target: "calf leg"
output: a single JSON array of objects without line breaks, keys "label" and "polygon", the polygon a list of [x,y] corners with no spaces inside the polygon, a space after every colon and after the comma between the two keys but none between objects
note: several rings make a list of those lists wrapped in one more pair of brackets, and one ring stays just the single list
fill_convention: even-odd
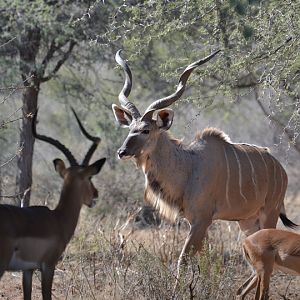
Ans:
[{"label": "calf leg", "polygon": [[267,253],[256,253],[255,260],[251,260],[253,265],[256,270],[258,278],[257,288],[255,298],[255,300],[264,300],[268,299],[269,288],[270,280],[273,270],[273,268],[275,260],[275,255],[272,251]]},{"label": "calf leg", "polygon": [[256,286],[257,282],[258,279],[256,274],[254,273],[240,286],[237,292],[237,296],[241,296],[241,300],[243,300],[250,291]]},{"label": "calf leg", "polygon": [[271,275],[272,272],[269,272],[269,270],[265,270],[258,275],[258,279],[257,288],[255,296],[255,300],[266,300],[268,299],[270,279]]}]

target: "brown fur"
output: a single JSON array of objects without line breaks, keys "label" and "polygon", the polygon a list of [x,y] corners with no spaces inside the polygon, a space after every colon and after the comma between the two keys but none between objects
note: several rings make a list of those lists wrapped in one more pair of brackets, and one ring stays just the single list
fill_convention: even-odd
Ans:
[{"label": "brown fur", "polygon": [[251,290],[256,287],[256,292],[255,299],[260,300],[268,299],[269,285],[273,269],[278,269],[284,272],[296,275],[300,275],[300,234],[295,233],[282,230],[272,229],[263,229],[246,238],[243,244],[244,255],[249,263],[254,269],[255,273],[251,275],[237,291],[237,295],[244,299]]},{"label": "brown fur", "polygon": [[212,138],[216,138],[225,141],[223,142],[228,142],[230,143],[231,141],[228,135],[226,134],[222,131],[218,129],[213,127],[208,127],[210,128],[206,128],[201,132],[196,133],[195,139],[198,141],[202,139],[205,140],[206,140],[212,137]]},{"label": "brown fur", "polygon": [[89,178],[99,172],[105,160],[101,160],[101,167],[98,161],[91,166],[85,167],[77,166],[66,169],[63,162],[57,158],[56,163],[57,170],[64,179],[64,182],[60,197],[59,203],[55,209],[51,210],[43,206],[34,206],[23,208],[10,205],[0,205],[0,279],[5,271],[23,271],[23,283],[24,299],[31,299],[32,279],[33,270],[37,269],[40,270],[42,275],[42,291],[43,299],[51,299],[51,291],[54,269],[66,246],[70,240],[73,234],[77,224],[81,208],[83,204],[91,206],[94,198],[99,194]]},{"label": "brown fur", "polygon": [[[119,113],[115,115],[120,124],[129,126],[129,134],[118,151],[119,158],[131,158],[136,162],[137,166],[142,168],[146,178],[144,198],[146,202],[159,209],[160,214],[167,219],[173,221],[180,215],[188,220],[191,226],[191,230],[187,238],[179,260],[179,265],[188,253],[193,254],[201,250],[207,229],[214,220],[226,220],[237,221],[247,236],[262,228],[272,228],[276,226],[279,215],[286,217],[283,202],[287,185],[287,176],[283,168],[277,160],[272,156],[267,148],[241,143],[232,143],[227,135],[221,130],[214,128],[207,128],[197,134],[195,138],[189,145],[171,137],[167,132],[172,122],[173,113],[169,110],[159,110],[157,119],[147,118],[139,118],[129,123],[124,123],[124,119],[119,120],[118,114],[122,113],[122,108],[113,106]],[[285,223],[288,227],[293,223],[286,218]]]}]

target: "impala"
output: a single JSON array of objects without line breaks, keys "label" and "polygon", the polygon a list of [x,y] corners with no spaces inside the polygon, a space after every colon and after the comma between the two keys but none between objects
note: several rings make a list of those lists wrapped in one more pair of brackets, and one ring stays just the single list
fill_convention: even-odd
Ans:
[{"label": "impala", "polygon": [[7,205],[0,205],[0,279],[5,271],[23,271],[23,289],[24,299],[31,299],[32,283],[33,270],[37,269],[41,271],[41,275],[42,295],[44,300],[51,299],[51,290],[55,267],[65,248],[72,236],[77,224],[81,208],[83,204],[92,207],[94,203],[94,199],[98,197],[98,192],[91,181],[91,177],[99,173],[105,161],[105,157],[90,165],[89,164],[92,155],[100,141],[100,138],[88,135],[74,111],[74,113],[83,134],[89,139],[93,141],[93,143],[85,157],[82,164],[78,163],[70,151],[62,144],[58,141],[49,137],[42,135],[36,134],[36,113],[32,121],[32,127],[33,135],[38,139],[46,142],[61,150],[68,160],[71,166],[67,169],[62,159],[55,159],[54,162],[55,169],[63,179],[63,185],[60,196],[59,202],[55,209],[51,210],[43,206],[33,206],[24,208]]},{"label": "impala", "polygon": [[264,300],[268,299],[268,295],[270,279],[274,268],[293,275],[300,275],[300,234],[295,233],[282,230],[270,229],[263,229],[246,238],[243,244],[243,248],[244,254],[247,260],[253,267],[253,273],[238,290],[237,294],[242,299],[256,286],[255,300]]},{"label": "impala", "polygon": [[123,144],[117,151],[119,159],[131,159],[142,169],[145,176],[145,190],[144,195],[145,201],[158,208],[162,216],[174,221],[178,215],[187,219],[190,224],[190,231],[187,237],[178,262],[178,268],[188,253],[193,254],[201,249],[207,229],[214,220],[223,220],[238,221],[241,229],[248,235],[262,228],[275,228],[279,216],[285,225],[290,227],[297,226],[286,217],[284,202],[284,198],[287,185],[287,175],[280,163],[272,156],[267,148],[247,144],[233,143],[225,133],[215,128],[208,128],[197,134],[194,140],[190,144],[186,144],[170,136],[167,131],[172,126],[174,112],[166,108],[179,99],[184,92],[187,80],[194,69],[213,58],[219,51],[213,53],[207,57],[191,64],[185,69],[180,78],[176,92],[164,98],[154,101],[142,116],[134,104],[128,100],[132,85],[132,75],[129,67],[125,61],[120,57],[120,49],[116,55],[116,61],[122,68],[125,74],[125,82],[122,90],[119,95],[120,106],[113,104],[112,108],[116,119],[121,126],[129,128],[129,133]]}]

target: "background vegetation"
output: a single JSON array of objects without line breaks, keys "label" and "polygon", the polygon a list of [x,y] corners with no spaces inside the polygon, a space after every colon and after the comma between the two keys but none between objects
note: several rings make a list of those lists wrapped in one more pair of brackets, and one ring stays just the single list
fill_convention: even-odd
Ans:
[{"label": "background vegetation", "polygon": [[[174,107],[175,121],[171,131],[176,137],[191,141],[196,131],[208,126],[218,127],[228,133],[233,141],[252,143],[268,146],[285,167],[289,176],[287,203],[288,215],[300,224],[298,191],[300,142],[299,136],[300,18],[300,1],[259,0],[123,1],[59,1],[55,0],[13,1],[0,0],[0,203],[46,204],[53,208],[59,196],[61,181],[53,170],[52,160],[62,154],[40,142],[34,144],[30,129],[31,114],[39,107],[38,131],[62,140],[79,159],[88,146],[78,129],[70,110],[71,104],[91,131],[103,139],[95,158],[107,156],[108,162],[94,181],[100,192],[97,208],[83,211],[80,225],[57,272],[54,294],[59,298],[106,299],[169,299],[173,281],[173,271],[187,229],[184,225],[179,230],[165,223],[154,229],[135,230],[124,247],[120,247],[120,228],[132,211],[142,204],[144,180],[141,172],[130,163],[117,161],[115,153],[128,132],[117,127],[111,109],[123,84],[122,71],[115,67],[114,53],[122,47],[133,71],[134,85],[130,98],[141,108],[145,108],[150,102],[173,91],[180,73],[186,65],[216,49],[223,49],[216,59],[196,71],[190,79],[185,95]],[[238,229],[233,223],[223,222],[211,226],[209,243],[204,256],[191,262],[182,283],[182,298],[211,299],[232,299],[237,287],[250,272],[243,263],[239,246],[241,237]],[[279,293],[295,300],[299,294],[294,280],[290,285],[286,278],[278,277],[274,297],[280,299]],[[133,217],[125,231],[136,227]],[[14,299],[11,289],[4,297]]]}]

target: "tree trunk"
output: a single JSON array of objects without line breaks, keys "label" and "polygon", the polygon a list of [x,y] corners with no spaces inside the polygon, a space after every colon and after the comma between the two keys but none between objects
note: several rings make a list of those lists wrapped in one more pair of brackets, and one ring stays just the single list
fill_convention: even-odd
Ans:
[{"label": "tree trunk", "polygon": [[20,132],[20,146],[22,150],[18,160],[18,169],[16,182],[18,187],[18,192],[21,193],[19,205],[28,206],[29,207],[32,181],[32,163],[34,143],[34,139],[31,127],[32,115],[36,112],[38,103],[38,97],[40,85],[40,78],[37,71],[36,64],[36,58],[40,45],[41,36],[39,28],[29,28],[24,30],[19,43],[20,65],[20,70],[24,85],[24,88],[22,96],[22,100],[23,108],[22,106],[23,117]]},{"label": "tree trunk", "polygon": [[29,206],[30,200],[32,180],[32,165],[34,142],[34,138],[32,134],[31,126],[32,118],[32,114],[36,112],[37,108],[39,88],[35,86],[30,86],[25,88],[22,96],[23,108],[23,117],[21,126],[20,131],[20,146],[22,150],[20,156],[18,160],[18,167],[17,182],[19,190],[21,194],[22,204],[21,201],[18,204],[26,207]]}]

